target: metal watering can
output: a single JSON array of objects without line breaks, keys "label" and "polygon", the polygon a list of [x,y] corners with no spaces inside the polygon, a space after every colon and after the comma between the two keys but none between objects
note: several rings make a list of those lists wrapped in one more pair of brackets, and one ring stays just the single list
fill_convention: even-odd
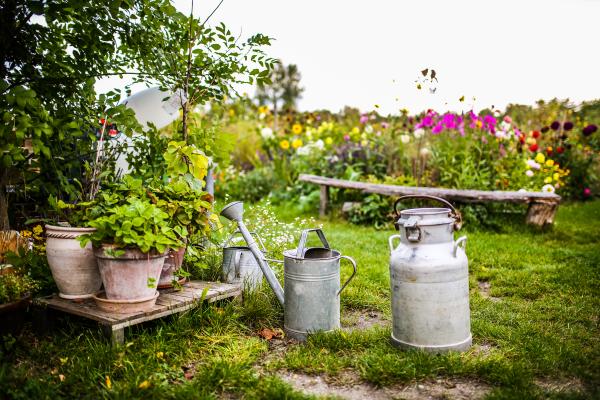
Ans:
[{"label": "metal watering can", "polygon": [[[390,277],[393,324],[391,340],[394,345],[405,348],[414,348],[437,353],[451,350],[464,351],[471,346],[468,268],[468,261],[465,251],[466,235],[454,241],[454,231],[460,229],[462,220],[459,212],[446,200],[431,196],[411,195],[400,197],[393,206],[398,218],[396,225],[400,233],[389,237],[390,255]],[[405,209],[398,213],[397,206],[401,201],[410,198],[424,198],[439,201],[449,208],[427,208]],[[396,247],[394,243],[398,238],[400,242]]]},{"label": "metal watering can", "polygon": [[[241,283],[243,287],[253,291],[262,285],[263,274],[249,247],[245,246],[234,246],[230,245],[231,241],[238,234],[242,233],[238,230],[232,234],[223,246],[223,252],[222,275],[223,281],[227,283]],[[249,233],[256,238],[264,257],[266,253],[265,247],[259,236],[254,232]]]},{"label": "metal watering can", "polygon": [[[349,257],[342,256],[340,252],[331,249],[321,229],[310,229],[303,231],[297,248],[284,251],[284,291],[269,265],[263,253],[243,222],[243,203],[238,201],[226,205],[221,212],[222,216],[233,221],[237,222],[239,230],[278,300],[284,308],[284,329],[290,337],[300,340],[305,340],[308,333],[319,331],[328,331],[340,328],[340,293],[355,276],[357,269],[355,261]],[[354,270],[351,277],[340,287],[340,261],[343,257],[352,263]],[[309,232],[316,232],[324,247],[306,248],[307,237]]]}]

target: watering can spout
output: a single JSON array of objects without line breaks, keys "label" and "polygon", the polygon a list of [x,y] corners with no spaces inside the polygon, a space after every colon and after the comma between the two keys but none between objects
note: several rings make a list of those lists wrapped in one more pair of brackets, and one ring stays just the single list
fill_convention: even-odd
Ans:
[{"label": "watering can spout", "polygon": [[278,300],[283,307],[284,303],[284,292],[277,278],[273,272],[255,240],[243,222],[243,202],[238,201],[227,204],[221,211],[220,215],[238,224],[238,229],[247,243],[248,247],[254,256],[268,283],[274,292]]}]

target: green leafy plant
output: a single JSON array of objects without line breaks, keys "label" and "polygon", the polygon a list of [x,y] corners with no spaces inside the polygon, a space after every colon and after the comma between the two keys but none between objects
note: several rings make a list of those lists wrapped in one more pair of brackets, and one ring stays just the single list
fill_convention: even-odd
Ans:
[{"label": "green leafy plant", "polygon": [[118,248],[136,247],[145,253],[154,250],[162,253],[169,248],[178,248],[183,246],[183,242],[178,238],[177,233],[169,224],[169,215],[148,199],[129,197],[126,204],[109,208],[99,217],[89,222],[90,227],[96,228],[95,232],[78,238],[84,247],[90,240],[95,247],[107,243],[113,244]]},{"label": "green leafy plant", "polygon": [[38,286],[34,279],[19,269],[12,267],[8,268],[0,269],[0,304],[10,303],[21,299],[28,294],[30,294],[37,289]]}]

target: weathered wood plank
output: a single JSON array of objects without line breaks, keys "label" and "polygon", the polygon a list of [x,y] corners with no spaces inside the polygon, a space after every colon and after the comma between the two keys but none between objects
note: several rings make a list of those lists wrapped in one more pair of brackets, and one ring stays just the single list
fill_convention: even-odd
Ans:
[{"label": "weathered wood plank", "polygon": [[89,299],[79,302],[63,299],[55,295],[35,299],[35,303],[42,307],[46,307],[93,320],[101,324],[105,329],[114,331],[117,333],[107,333],[115,343],[122,340],[122,332],[118,332],[119,329],[184,311],[196,307],[200,302],[204,290],[208,288],[203,301],[212,302],[231,297],[241,296],[241,288],[236,285],[214,282],[191,281],[185,284],[182,290],[167,289],[159,291],[159,296],[154,307],[146,312],[127,314],[112,314],[99,310],[93,300]]},{"label": "weathered wood plank", "polygon": [[519,203],[529,203],[536,200],[542,200],[556,203],[560,203],[560,196],[553,193],[535,192],[501,191],[464,190],[456,189],[437,188],[425,187],[411,187],[350,181],[305,174],[300,174],[298,180],[324,186],[358,190],[368,193],[373,193],[392,196],[413,195],[430,195],[444,198],[450,200],[465,202],[476,202],[493,201]]}]

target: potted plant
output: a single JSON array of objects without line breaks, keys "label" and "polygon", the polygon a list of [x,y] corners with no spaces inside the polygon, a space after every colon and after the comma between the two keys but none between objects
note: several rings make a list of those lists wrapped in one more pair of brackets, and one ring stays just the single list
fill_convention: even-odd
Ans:
[{"label": "potted plant", "polygon": [[26,272],[21,269],[8,264],[2,264],[0,267],[0,319],[2,322],[0,332],[1,335],[10,333],[14,334],[19,333],[23,325],[23,314],[21,311],[28,303],[31,297],[32,292],[37,288],[37,284]]},{"label": "potted plant", "polygon": [[45,224],[46,236],[46,256],[54,279],[59,290],[59,296],[68,299],[78,299],[89,298],[101,289],[102,282],[91,244],[81,247],[78,238],[83,235],[92,233],[96,229],[86,226],[86,209],[91,206],[91,202],[69,204],[51,197],[49,201],[51,206],[57,212],[59,221],[56,225],[52,224]]},{"label": "potted plant", "polygon": [[[136,194],[134,189],[123,199],[117,191],[102,192],[101,201],[90,212],[96,217],[89,221],[89,226],[95,228],[95,231],[78,237],[83,247],[92,242],[94,254],[97,260],[104,287],[104,294],[95,295],[94,298],[100,308],[111,312],[126,313],[144,310],[153,306],[158,295],[156,290],[165,258],[171,248],[181,248],[184,244],[180,238],[181,234],[169,225],[169,215],[150,200],[148,196]],[[134,179],[128,179],[124,186],[139,183]]]}]

